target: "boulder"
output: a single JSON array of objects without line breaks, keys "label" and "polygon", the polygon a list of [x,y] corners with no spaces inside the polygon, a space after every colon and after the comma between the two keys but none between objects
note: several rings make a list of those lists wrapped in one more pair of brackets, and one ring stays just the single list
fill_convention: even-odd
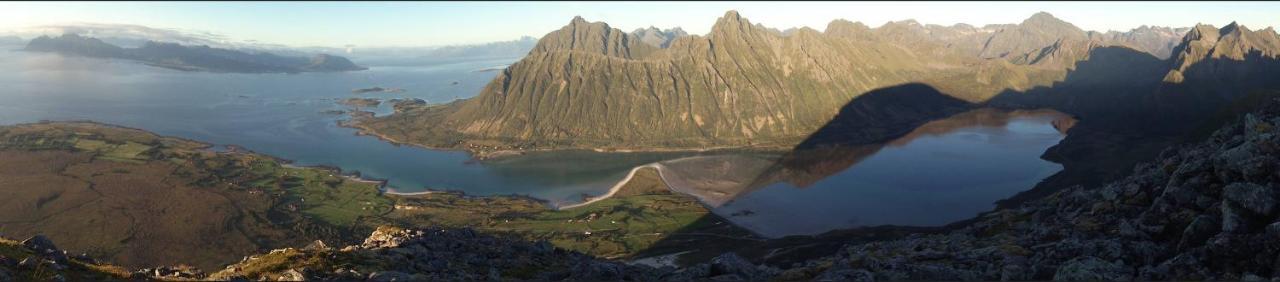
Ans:
[{"label": "boulder", "polygon": [[303,250],[326,250],[331,249],[321,240],[316,240],[304,247]]},{"label": "boulder", "polygon": [[1252,183],[1245,183],[1239,182],[1227,185],[1224,189],[1223,196],[1225,200],[1233,202],[1242,208],[1258,215],[1270,215],[1275,212],[1277,205],[1277,199],[1278,193],[1272,188]]},{"label": "boulder", "polygon": [[1265,230],[1265,234],[1272,240],[1276,240],[1280,239],[1280,222],[1275,222],[1266,226]]},{"label": "boulder", "polygon": [[1216,217],[1205,215],[1200,215],[1189,224],[1184,230],[1176,248],[1182,250],[1203,245],[1205,241],[1210,238],[1220,230],[1222,225]]},{"label": "boulder", "polygon": [[411,281],[412,275],[403,272],[393,271],[377,271],[379,272],[374,272],[369,275],[368,280],[373,281]]},{"label": "boulder", "polygon": [[21,242],[22,245],[28,249],[40,254],[44,254],[53,252],[58,250],[52,241],[46,237],[42,235],[36,235]]},{"label": "boulder", "polygon": [[728,274],[735,274],[747,280],[765,280],[777,275],[780,271],[768,267],[756,266],[740,256],[734,253],[726,253],[712,259],[710,263],[710,273],[713,277]]},{"label": "boulder", "polygon": [[875,281],[874,274],[864,269],[850,269],[846,268],[844,269],[834,269],[826,271],[817,276],[813,281],[840,281],[863,282]]},{"label": "boulder", "polygon": [[1060,266],[1054,276],[1052,280],[1061,281],[1110,281],[1131,280],[1134,274],[1132,269],[1122,263],[1110,262],[1091,256],[1086,256],[1073,259]]},{"label": "boulder", "polygon": [[296,269],[289,269],[282,272],[278,280],[287,281],[304,281],[308,280],[306,275],[303,272]]},{"label": "boulder", "polygon": [[1243,208],[1238,206],[1233,202],[1225,202],[1221,205],[1222,223],[1222,231],[1228,233],[1242,233],[1247,231],[1248,227],[1248,221],[1243,213]]}]

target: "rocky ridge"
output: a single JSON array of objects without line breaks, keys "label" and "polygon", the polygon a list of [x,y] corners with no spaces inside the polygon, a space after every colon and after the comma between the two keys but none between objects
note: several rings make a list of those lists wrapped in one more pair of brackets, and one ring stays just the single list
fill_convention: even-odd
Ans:
[{"label": "rocky ridge", "polygon": [[394,140],[433,147],[466,148],[465,142],[498,144],[522,148],[697,148],[711,146],[789,147],[829,121],[841,107],[863,93],[913,82],[925,82],[956,98],[973,102],[984,100],[1004,89],[1020,89],[1047,83],[1064,71],[1047,68],[1028,68],[1001,61],[992,62],[940,49],[924,52],[890,40],[862,40],[859,26],[834,22],[826,33],[803,27],[787,34],[753,23],[732,10],[717,20],[708,35],[676,37],[667,48],[658,49],[604,23],[591,23],[577,17],[563,28],[546,35],[528,56],[504,70],[474,98],[447,105],[410,109],[389,117],[360,121],[355,126]]},{"label": "rocky ridge", "polygon": [[629,34],[631,37],[636,38],[642,42],[656,47],[665,48],[674,40],[679,37],[688,36],[688,33],[678,27],[663,30],[650,26],[652,27],[637,29]]},{"label": "rocky ridge", "polygon": [[[1140,59],[1143,51],[1155,54],[1181,38],[1175,29],[1147,27],[1124,32],[1088,32],[1047,13],[1038,13],[1019,23],[978,27],[962,24],[949,26],[923,25],[913,20],[893,21],[873,29],[859,22],[833,20],[823,32],[805,27],[780,31],[750,21],[732,10],[719,17],[707,35],[680,35],[677,30],[641,29],[629,33],[576,16],[567,26],[545,35],[525,58],[505,69],[475,97],[449,104],[409,108],[390,116],[361,120],[350,124],[366,133],[401,142],[436,148],[466,149],[482,155],[487,151],[553,149],[643,150],[647,148],[682,149],[714,147],[788,148],[834,118],[840,107],[871,91],[914,83],[928,84],[946,95],[977,104],[1011,93],[1058,86],[1101,48],[1122,48],[1136,51],[1115,63]],[[1113,82],[1140,80],[1144,73],[1094,76]],[[1158,71],[1167,72],[1169,67],[1161,64]]]}]

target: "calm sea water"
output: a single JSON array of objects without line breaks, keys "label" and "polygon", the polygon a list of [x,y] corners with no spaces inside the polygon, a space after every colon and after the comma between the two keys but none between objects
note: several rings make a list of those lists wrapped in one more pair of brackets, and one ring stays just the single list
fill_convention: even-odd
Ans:
[{"label": "calm sea water", "polygon": [[924,125],[915,132],[886,144],[869,145],[803,156],[779,165],[785,172],[739,194],[713,210],[731,221],[766,236],[809,235],[850,227],[886,225],[937,226],[970,218],[980,213],[992,210],[995,202],[1031,188],[1041,180],[1061,170],[1063,166],[1039,158],[1047,148],[1056,144],[1065,136],[1052,126],[1052,120],[1066,116],[1056,112],[1036,112],[989,116],[991,110],[979,110]]},{"label": "calm sea water", "polygon": [[[11,51],[19,46],[0,47],[0,125],[52,120],[90,120],[132,127],[219,145],[237,145],[254,151],[296,161],[300,165],[330,165],[388,181],[396,191],[457,190],[476,195],[520,194],[548,200],[554,204],[580,201],[583,194],[601,195],[635,166],[696,155],[684,153],[621,153],[572,152],[540,153],[495,161],[472,162],[464,152],[431,150],[393,145],[336,125],[343,116],[323,113],[346,108],[334,102],[350,97],[419,98],[435,103],[473,96],[497,74],[480,70],[517,61],[517,57],[423,66],[373,66],[367,71],[340,73],[270,74],[223,74],[173,71],[126,62]],[[843,227],[884,224],[935,225],[963,219],[991,208],[992,202],[1028,188],[1061,167],[1038,158],[1044,150],[1061,139],[1045,117],[1018,117],[1000,126],[962,126],[879,146],[850,165],[787,168],[792,174],[741,191],[715,207],[716,212],[764,235],[812,234]],[[407,92],[354,94],[350,90],[376,86],[402,88]],[[794,175],[820,169],[801,180]],[[380,114],[391,112],[386,106],[378,108]]]},{"label": "calm sea water", "polygon": [[[373,178],[388,179],[389,185],[400,191],[459,190],[475,195],[522,194],[557,202],[581,200],[582,194],[598,194],[620,180],[631,167],[660,160],[661,156],[634,154],[613,155],[584,152],[559,154],[553,158],[535,155],[537,166],[521,160],[475,163],[463,152],[430,150],[389,144],[372,137],[355,135],[352,129],[336,126],[336,121],[345,117],[322,112],[346,108],[335,101],[351,97],[420,98],[435,103],[473,96],[497,74],[479,70],[516,61],[516,57],[438,65],[403,67],[372,67],[368,71],[337,73],[270,74],[229,74],[174,71],[127,62],[14,51],[12,47],[0,53],[0,125],[52,120],[90,120],[139,128],[165,135],[177,136],[219,145],[237,145],[254,151],[292,160],[301,165],[332,165]],[[353,94],[350,90],[375,86],[403,88],[407,92]],[[390,113],[389,106],[382,106],[378,112]]]}]

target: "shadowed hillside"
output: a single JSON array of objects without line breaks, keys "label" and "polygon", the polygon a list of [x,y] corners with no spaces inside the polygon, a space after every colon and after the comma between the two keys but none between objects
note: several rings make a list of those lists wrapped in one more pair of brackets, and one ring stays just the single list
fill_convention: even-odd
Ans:
[{"label": "shadowed hillside", "polygon": [[1192,29],[1174,50],[1173,57],[1167,60],[1160,60],[1146,53],[1120,47],[1096,48],[1059,82],[1049,87],[1039,87],[1024,91],[1006,91],[988,102],[989,106],[1021,108],[1052,108],[1075,115],[1081,119],[1060,144],[1047,150],[1043,158],[1064,164],[1064,171],[1050,177],[1033,189],[1004,201],[1001,205],[1012,205],[1074,185],[1095,185],[1125,174],[1137,163],[1153,158],[1169,145],[1197,141],[1205,136],[1194,131],[1216,128],[1236,114],[1252,110],[1256,104],[1251,106],[1239,105],[1242,100],[1259,100],[1258,96],[1280,87],[1271,77],[1279,73],[1277,54],[1280,50],[1280,38],[1273,32],[1252,32],[1233,23],[1219,30],[1205,24]]}]

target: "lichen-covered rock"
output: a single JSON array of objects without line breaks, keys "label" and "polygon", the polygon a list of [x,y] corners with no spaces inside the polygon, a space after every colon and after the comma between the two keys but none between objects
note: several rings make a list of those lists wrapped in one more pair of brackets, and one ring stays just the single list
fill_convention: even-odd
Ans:
[{"label": "lichen-covered rock", "polygon": [[1060,281],[1116,281],[1131,280],[1133,275],[1133,270],[1120,263],[1110,262],[1091,256],[1086,256],[1071,260],[1059,267],[1053,279]]},{"label": "lichen-covered rock", "polygon": [[1273,188],[1251,183],[1231,183],[1225,187],[1223,194],[1224,198],[1257,215],[1269,215],[1274,214],[1277,204],[1277,198],[1280,194]]}]

